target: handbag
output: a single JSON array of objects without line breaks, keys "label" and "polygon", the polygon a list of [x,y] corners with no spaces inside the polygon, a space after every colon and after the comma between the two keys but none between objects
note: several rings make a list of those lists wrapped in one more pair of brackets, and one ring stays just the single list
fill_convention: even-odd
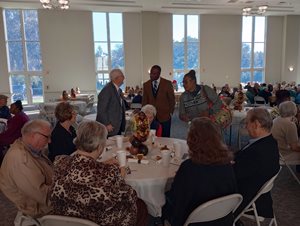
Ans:
[{"label": "handbag", "polygon": [[232,120],[232,113],[230,108],[221,100],[219,101],[222,101],[222,104],[219,110],[218,111],[214,111],[212,108],[214,103],[209,99],[206,92],[204,88],[204,86],[202,86],[203,93],[207,101],[208,105],[208,111],[209,115],[208,116],[211,120],[212,121],[218,125],[223,129],[227,128],[231,124]]}]

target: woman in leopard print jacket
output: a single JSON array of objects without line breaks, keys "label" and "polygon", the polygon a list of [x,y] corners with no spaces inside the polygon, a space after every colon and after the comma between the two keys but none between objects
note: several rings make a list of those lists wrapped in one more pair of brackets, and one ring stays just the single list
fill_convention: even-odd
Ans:
[{"label": "woman in leopard print jacket", "polygon": [[96,160],[102,153],[105,146],[107,134],[106,129],[102,124],[94,121],[83,122],[79,125],[75,142],[77,149],[76,153],[72,156],[58,156],[54,163],[54,182],[50,199],[52,203],[54,214],[78,217],[90,220],[104,226],[132,226],[136,225],[137,215],[137,204],[136,206],[137,197],[136,193],[130,186],[126,184],[121,174],[117,163],[107,163],[97,162]]}]

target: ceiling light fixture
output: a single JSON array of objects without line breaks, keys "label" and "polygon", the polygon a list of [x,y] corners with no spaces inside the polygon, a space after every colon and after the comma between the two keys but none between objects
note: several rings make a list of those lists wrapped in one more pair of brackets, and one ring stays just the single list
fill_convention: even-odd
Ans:
[{"label": "ceiling light fixture", "polygon": [[69,3],[71,2],[68,0],[40,0],[41,4],[42,4],[43,8],[48,9],[60,9],[65,10],[70,8]]},{"label": "ceiling light fixture", "polygon": [[242,12],[243,16],[250,16],[263,15],[266,11],[268,7],[267,5],[261,5],[263,6],[253,7],[246,7],[242,9]]}]

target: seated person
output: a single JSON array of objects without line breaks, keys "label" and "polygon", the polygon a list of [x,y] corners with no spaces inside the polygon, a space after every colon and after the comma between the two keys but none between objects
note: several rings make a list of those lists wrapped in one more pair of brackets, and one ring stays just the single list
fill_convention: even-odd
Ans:
[{"label": "seated person", "polygon": [[136,225],[137,221],[137,214],[141,209],[137,209],[137,195],[135,191],[131,186],[126,184],[124,179],[125,173],[123,166],[121,171],[115,159],[111,159],[110,162],[98,162],[97,160],[102,154],[106,144],[107,130],[105,126],[95,121],[85,121],[80,124],[77,131],[77,136],[74,142],[78,150],[71,156],[58,156],[54,163],[54,183],[52,188],[51,201],[53,208],[53,214],[77,217],[88,219],[100,225],[107,226],[107,225],[130,226]]},{"label": "seated person", "polygon": [[143,91],[139,90],[136,96],[133,97],[132,102],[133,103],[140,103],[141,105],[142,101],[142,92]]},{"label": "seated person", "polygon": [[[273,123],[272,132],[273,137],[277,140],[279,150],[285,160],[294,160],[300,158],[300,146],[298,136],[297,127],[294,121],[293,122],[294,117],[297,113],[297,108],[295,103],[291,101],[285,101],[279,105],[279,114],[281,115],[274,119]],[[297,171],[300,171],[300,166],[297,164]]]},{"label": "seated person", "polygon": [[[237,192],[236,183],[233,169],[231,163],[232,157],[226,145],[223,143],[220,128],[209,119],[205,117],[199,117],[192,120],[189,132],[188,133],[187,142],[189,149],[189,154],[190,158],[182,163],[175,177],[170,191],[166,193],[166,203],[163,209],[163,219],[168,219],[172,226],[182,226],[187,219],[190,213],[200,205],[210,200]],[[201,224],[199,225],[211,225],[211,223],[217,223],[212,225],[228,226],[233,226],[233,215],[229,214],[223,218],[214,221]]]},{"label": "seated person", "polygon": [[220,93],[219,92],[218,96],[228,97],[231,97],[231,95],[227,88],[228,87],[223,86]]},{"label": "seated person", "polygon": [[76,93],[73,87],[71,90],[71,94],[70,95],[72,99],[75,99],[76,97]]},{"label": "seated person", "polygon": [[0,118],[4,118],[7,119],[11,118],[11,115],[9,109],[7,105],[7,101],[8,97],[4,95],[1,95],[0,93]]},{"label": "seated person", "polygon": [[[16,223],[20,221],[21,213],[36,218],[49,213],[51,210],[50,204],[48,198],[48,193],[52,183],[52,178],[53,174],[51,161],[47,157],[42,154],[42,151],[50,140],[51,128],[49,122],[37,119],[27,122],[22,129],[22,137],[15,141],[11,146],[4,158],[0,172],[0,189],[8,199],[14,203],[20,212],[15,220],[15,225],[22,225]],[[37,225],[35,224],[27,224],[23,221],[24,225]]]},{"label": "seated person", "polygon": [[135,89],[129,89],[128,92],[128,96],[126,96],[130,99],[134,98],[135,97],[134,90]]},{"label": "seated person", "polygon": [[79,87],[76,87],[75,89],[75,93],[78,94],[82,93],[81,92]]},{"label": "seated person", "polygon": [[270,93],[267,87],[265,87],[263,88],[259,91],[258,96],[260,96],[264,98],[267,105],[269,103],[269,99],[272,95],[271,91]]},{"label": "seated person", "polygon": [[74,127],[72,126],[76,121],[76,116],[77,114],[73,107],[70,103],[66,102],[61,102],[56,106],[55,111],[55,116],[57,120],[57,123],[51,134],[51,144],[50,142],[48,146],[49,148],[49,152],[48,156],[51,161],[55,161],[54,160],[57,155],[69,155],[73,153],[76,149],[75,145],[74,145],[73,141],[76,136],[76,132]]},{"label": "seated person", "polygon": [[156,115],[157,112],[155,107],[152,105],[148,104],[144,106],[143,106],[141,110],[141,111],[145,113],[149,121],[150,129],[152,129],[156,130],[156,135],[157,137],[161,137],[162,135],[162,125],[155,119]]},{"label": "seated person", "polygon": [[[236,153],[235,160],[233,165],[237,181],[238,191],[243,197],[243,201],[235,212],[235,217],[238,216],[254,197],[264,184],[275,175],[278,173],[280,167],[279,164],[279,153],[277,143],[271,134],[272,122],[272,118],[269,112],[264,108],[253,108],[247,112],[246,121],[246,127],[251,138],[246,146]],[[258,215],[267,218],[273,218],[272,198],[270,192],[269,192],[261,196],[255,203],[258,213]]]},{"label": "seated person", "polygon": [[69,100],[69,95],[66,90],[63,90],[62,95],[62,101],[66,101]]},{"label": "seated person", "polygon": [[6,146],[8,146],[21,136],[21,130],[25,123],[29,121],[29,118],[23,111],[22,101],[18,100],[10,105],[10,113],[14,115],[14,116],[7,121],[7,128],[4,132],[0,133],[0,164],[4,155],[3,151],[4,151]]}]

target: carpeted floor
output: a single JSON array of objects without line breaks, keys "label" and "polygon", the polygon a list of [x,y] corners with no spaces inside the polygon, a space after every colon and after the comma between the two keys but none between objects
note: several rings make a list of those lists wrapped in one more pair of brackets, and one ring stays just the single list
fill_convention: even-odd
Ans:
[{"label": "carpeted floor", "polygon": [[[278,224],[280,226],[300,226],[300,186],[294,179],[286,167],[283,167],[275,183],[272,193],[274,204],[274,210]],[[0,226],[12,226],[14,218],[16,214],[17,210],[11,202],[0,192]],[[186,135],[187,129],[186,125],[178,119],[178,114],[179,113],[175,112],[172,123],[172,129],[171,136],[177,138],[186,139]],[[242,219],[245,225],[246,226],[255,226],[256,224],[246,219]],[[266,221],[261,226],[268,225]],[[153,225],[151,220],[148,226]],[[300,177],[300,174],[297,175]]]}]

